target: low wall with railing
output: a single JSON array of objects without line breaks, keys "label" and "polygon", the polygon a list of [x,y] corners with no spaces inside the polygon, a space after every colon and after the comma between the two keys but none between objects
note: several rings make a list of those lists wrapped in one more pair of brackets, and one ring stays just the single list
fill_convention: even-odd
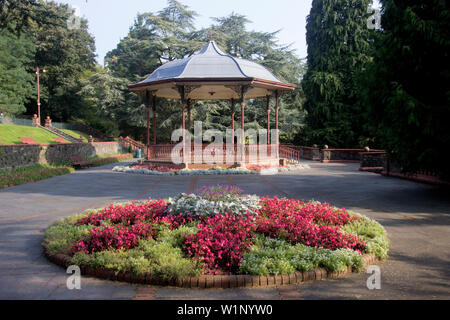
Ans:
[{"label": "low wall with railing", "polygon": [[321,157],[320,161],[325,163],[332,162],[352,162],[359,163],[361,159],[361,152],[365,152],[364,151],[363,149],[322,149],[321,152]]},{"label": "low wall with railing", "polygon": [[362,152],[361,154],[361,158],[360,163],[361,161],[360,169],[361,171],[380,172],[381,172],[387,168],[387,159],[386,152],[382,151],[378,151],[380,152]]},{"label": "low wall with railing", "polygon": [[124,153],[127,151],[123,149],[122,145],[116,142],[97,142],[93,143],[78,143],[35,145],[0,145],[0,169],[7,169],[33,165],[38,164],[51,164],[69,161],[71,157],[80,156],[78,157],[87,158],[99,155]]},{"label": "low wall with railing", "polygon": [[[300,154],[301,159],[311,160],[316,161],[320,161],[325,163],[332,162],[352,162],[357,163],[361,161],[361,154],[367,150],[363,149],[325,149],[321,149],[317,147],[295,146],[287,146],[290,148],[298,150]],[[370,150],[369,153],[377,152],[381,152],[381,150]]]}]

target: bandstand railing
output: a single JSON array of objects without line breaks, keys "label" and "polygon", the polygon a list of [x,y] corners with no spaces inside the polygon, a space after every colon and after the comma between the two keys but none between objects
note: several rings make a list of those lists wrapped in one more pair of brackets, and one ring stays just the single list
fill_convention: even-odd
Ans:
[{"label": "bandstand railing", "polygon": [[[235,162],[240,162],[242,153],[239,145],[234,145],[232,148],[224,146],[222,149],[209,144],[204,144],[200,147],[191,145],[191,162],[198,161],[205,161],[213,158],[219,160],[223,157],[223,162],[225,163],[231,160]],[[277,160],[279,156],[276,145],[261,145],[249,144],[244,146],[245,162],[255,162]],[[174,144],[165,144],[163,145],[153,145],[149,146],[149,150],[150,160],[159,161],[172,161],[172,153],[175,146]],[[182,149],[177,156],[183,157]]]}]

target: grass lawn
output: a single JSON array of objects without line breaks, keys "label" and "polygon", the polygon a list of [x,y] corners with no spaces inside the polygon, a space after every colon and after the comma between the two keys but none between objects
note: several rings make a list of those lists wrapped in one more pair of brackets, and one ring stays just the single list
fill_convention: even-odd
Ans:
[{"label": "grass lawn", "polygon": [[89,135],[83,132],[78,131],[76,130],[60,129],[62,131],[76,138],[80,138],[80,136],[82,136],[84,140],[84,142],[88,142],[88,139]]},{"label": "grass lawn", "polygon": [[28,126],[24,126],[4,124],[0,124],[0,142],[7,144],[22,144],[20,138],[21,137],[33,137],[37,143],[45,144],[56,143],[54,139],[57,136],[49,132],[42,129]]}]

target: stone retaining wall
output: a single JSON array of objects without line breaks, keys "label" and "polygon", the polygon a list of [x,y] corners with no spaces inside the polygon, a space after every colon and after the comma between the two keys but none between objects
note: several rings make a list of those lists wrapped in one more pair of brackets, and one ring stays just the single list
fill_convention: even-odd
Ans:
[{"label": "stone retaining wall", "polygon": [[361,152],[365,151],[364,150],[360,149],[322,149],[321,152],[321,162],[360,162],[361,158]]},{"label": "stone retaining wall", "polygon": [[363,153],[372,154],[384,153],[384,151],[378,150],[372,150],[369,152],[363,149],[322,149],[315,147],[306,147],[302,146],[298,147],[289,146],[289,147],[300,151],[301,158],[304,159],[325,162],[323,163],[332,162],[353,162],[357,163],[361,161]]},{"label": "stone retaining wall", "polygon": [[59,144],[37,145],[0,145],[0,169],[7,169],[38,164],[51,164],[69,161],[71,157],[78,156],[85,158],[93,157],[97,155],[112,154],[116,154],[126,152],[118,142],[97,142],[95,143],[75,143]]},{"label": "stone retaining wall", "polygon": [[387,165],[386,161],[387,161],[386,153],[384,152],[365,152],[361,153],[361,167],[364,168],[386,167]]}]

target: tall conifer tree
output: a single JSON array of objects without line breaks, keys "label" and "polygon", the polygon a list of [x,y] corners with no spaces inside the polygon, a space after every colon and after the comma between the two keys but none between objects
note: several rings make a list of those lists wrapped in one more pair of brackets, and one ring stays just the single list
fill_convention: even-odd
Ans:
[{"label": "tall conifer tree", "polygon": [[367,72],[368,82],[364,85],[367,89],[364,95],[367,99],[365,104],[370,107],[368,117],[372,129],[377,135],[380,146],[389,152],[390,159],[407,172],[414,172],[418,170],[432,171],[450,180],[450,171],[447,158],[443,156],[450,143],[450,131],[448,123],[450,116],[450,92],[449,88],[450,78],[450,9],[449,1],[441,0],[383,0],[382,28],[378,33],[375,43],[374,65]]},{"label": "tall conifer tree", "polygon": [[310,143],[327,144],[337,147],[353,147],[360,144],[362,111],[359,103],[358,77],[369,60],[370,41],[371,31],[368,26],[370,0],[313,0],[311,12],[307,19],[307,34],[308,52],[307,71],[302,85],[306,95],[305,109],[309,112],[306,119],[307,129],[306,133]]}]

